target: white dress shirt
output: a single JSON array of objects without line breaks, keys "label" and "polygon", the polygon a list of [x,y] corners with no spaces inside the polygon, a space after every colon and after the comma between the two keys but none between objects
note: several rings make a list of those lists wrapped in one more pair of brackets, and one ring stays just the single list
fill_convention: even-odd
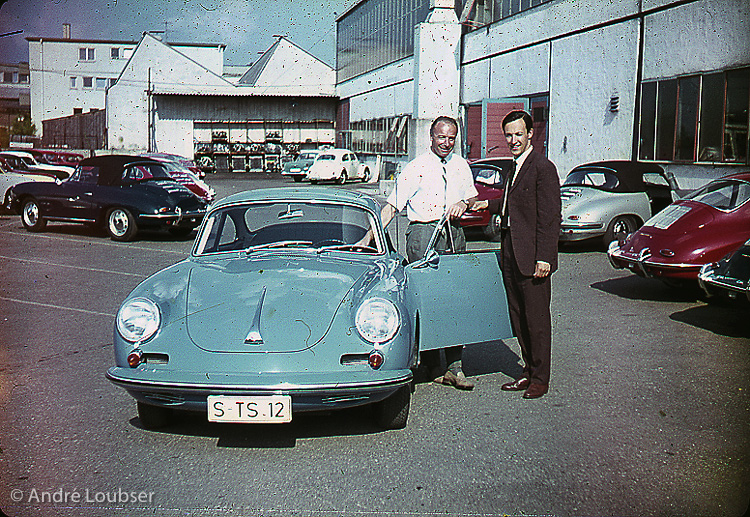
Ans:
[{"label": "white dress shirt", "polygon": [[448,155],[443,164],[440,157],[430,150],[411,161],[398,175],[394,189],[386,201],[400,211],[406,206],[408,219],[413,222],[431,222],[440,219],[448,207],[459,201],[468,199],[478,195],[470,168],[465,159],[452,153]]}]

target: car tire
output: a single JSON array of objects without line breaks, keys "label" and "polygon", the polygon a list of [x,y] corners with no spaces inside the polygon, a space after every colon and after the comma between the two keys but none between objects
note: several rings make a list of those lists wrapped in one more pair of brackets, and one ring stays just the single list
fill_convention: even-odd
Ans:
[{"label": "car tire", "polygon": [[111,239],[115,241],[125,242],[133,240],[138,230],[135,220],[131,213],[127,209],[121,208],[112,208],[107,213],[105,223],[105,228]]},{"label": "car tire", "polygon": [[301,182],[303,178],[301,177],[303,176],[294,176],[293,178],[295,182]]},{"label": "car tire", "polygon": [[616,240],[620,241],[624,240],[627,235],[634,232],[638,229],[638,225],[634,217],[630,216],[616,216],[609,224],[604,236],[604,245],[608,246],[611,242]]},{"label": "car tire", "polygon": [[22,203],[21,217],[23,226],[30,232],[41,232],[46,226],[46,220],[41,215],[41,211],[37,201],[33,198],[28,198]]},{"label": "car tire", "polygon": [[310,182],[312,185],[316,185],[318,184],[318,180],[310,180]]},{"label": "car tire", "polygon": [[345,170],[344,169],[341,173],[340,177],[338,178],[337,182],[342,185],[346,183],[347,178],[347,174]]},{"label": "car tire", "polygon": [[367,166],[364,170],[364,174],[362,180],[364,182],[369,182],[371,175],[370,170]]},{"label": "car tire", "polygon": [[402,386],[397,392],[381,402],[377,403],[375,410],[375,419],[378,426],[383,429],[401,429],[405,427],[407,422],[410,404],[411,390],[411,386]]},{"label": "car tire", "polygon": [[483,230],[485,237],[492,242],[496,242],[500,241],[501,237],[501,214],[490,214],[490,222]]},{"label": "car tire", "polygon": [[169,424],[171,417],[171,409],[150,405],[139,401],[137,404],[138,416],[143,428],[149,430],[161,428]]}]

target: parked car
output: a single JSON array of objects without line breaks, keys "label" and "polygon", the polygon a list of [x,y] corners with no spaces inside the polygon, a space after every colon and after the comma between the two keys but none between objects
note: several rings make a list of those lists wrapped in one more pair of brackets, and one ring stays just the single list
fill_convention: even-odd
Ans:
[{"label": "parked car", "polygon": [[695,281],[701,268],[705,265],[717,261],[743,244],[750,236],[750,171],[731,175],[712,181],[684,198],[677,201],[650,219],[638,230],[621,242],[611,242],[608,252],[609,259],[614,268],[627,268],[641,276],[658,278],[672,284],[687,280]]},{"label": "parked car", "polygon": [[307,172],[309,168],[315,160],[320,154],[322,150],[314,149],[309,150],[304,150],[300,152],[296,159],[285,163],[281,174],[285,176],[289,176],[293,178],[295,182],[300,182],[307,176]]},{"label": "parked car", "polygon": [[742,297],[750,301],[750,238],[741,247],[720,261],[704,265],[701,269],[698,278],[700,286],[708,297],[725,296],[732,298]]},{"label": "parked car", "polygon": [[84,157],[82,154],[70,151],[56,150],[29,149],[28,152],[34,156],[39,163],[56,166],[62,166],[75,167]]},{"label": "parked car", "polygon": [[668,177],[661,166],[651,163],[632,161],[602,161],[580,165],[572,169],[561,186],[562,218],[560,242],[568,242],[597,238],[602,239],[606,247],[613,240],[622,239],[639,228],[647,220],[677,199],[676,184],[673,177]]},{"label": "parked car", "polygon": [[[470,165],[479,200],[495,199],[502,198],[504,190],[504,184],[510,171],[513,158],[487,158],[474,161]],[[496,241],[500,240],[500,214],[492,214],[485,210],[465,212],[459,221],[463,228],[476,227],[481,228],[489,240]]]},{"label": "parked car", "polygon": [[[495,251],[439,255],[429,248],[422,260],[409,264],[392,247],[380,222],[380,205],[374,198],[357,192],[328,188],[286,188],[241,192],[215,203],[205,218],[189,257],[143,281],[125,300],[117,313],[114,335],[115,366],[107,370],[107,378],[135,398],[142,426],[152,428],[167,424],[175,409],[202,412],[210,422],[287,422],[300,412],[328,410],[371,404],[376,422],[384,428],[401,428],[407,424],[414,368],[418,365],[420,350],[501,339],[511,334],[505,295]],[[371,229],[375,239],[367,246],[357,243]],[[482,300],[467,311],[466,300]]]},{"label": "parked car", "polygon": [[[182,165],[182,163],[165,158],[160,157],[158,158],[152,158],[164,164],[168,173],[174,179],[183,185],[201,199],[207,203],[213,202],[215,198],[215,190],[197,176],[193,171]],[[140,155],[146,157],[154,155]]]},{"label": "parked car", "polygon": [[326,180],[333,180],[340,184],[344,183],[349,179],[360,179],[367,182],[370,178],[370,169],[365,164],[361,164],[359,160],[355,154],[345,149],[327,149],[318,156],[308,170],[307,177],[313,184]]},{"label": "parked car", "polygon": [[11,191],[11,207],[14,212],[21,214],[22,223],[28,231],[37,232],[44,229],[48,221],[76,222],[103,226],[113,240],[128,241],[135,237],[139,229],[151,228],[168,230],[176,236],[186,236],[199,225],[206,211],[206,203],[169,176],[163,163],[153,160],[135,156],[109,155],[83,159],[70,179],[54,183],[22,183],[14,186]]},{"label": "parked car", "polygon": [[161,160],[166,160],[178,163],[192,172],[201,179],[205,179],[205,171],[196,164],[195,160],[179,155],[168,153],[147,153],[141,155],[143,156]]},{"label": "parked car", "polygon": [[4,161],[0,160],[0,191],[3,195],[2,208],[10,211],[10,195],[11,187],[17,184],[30,181],[51,182],[55,182],[54,178],[45,176],[36,176],[36,177],[15,172],[6,166]]},{"label": "parked car", "polygon": [[54,166],[38,163],[30,153],[19,151],[1,151],[0,156],[7,165],[15,171],[24,174],[48,176],[59,179],[65,179],[69,177],[74,169],[66,166]]}]

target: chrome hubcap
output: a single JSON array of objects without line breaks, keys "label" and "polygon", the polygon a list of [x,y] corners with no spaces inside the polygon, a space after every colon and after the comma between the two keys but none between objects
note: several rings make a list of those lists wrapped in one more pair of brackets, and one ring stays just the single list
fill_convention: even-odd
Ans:
[{"label": "chrome hubcap", "polygon": [[129,223],[127,215],[121,210],[115,210],[110,214],[109,225],[111,231],[114,235],[118,236],[122,236],[127,232]]},{"label": "chrome hubcap", "polygon": [[37,204],[32,202],[30,202],[25,205],[24,210],[24,217],[28,225],[32,226],[35,225],[38,220],[39,214],[39,210]]}]

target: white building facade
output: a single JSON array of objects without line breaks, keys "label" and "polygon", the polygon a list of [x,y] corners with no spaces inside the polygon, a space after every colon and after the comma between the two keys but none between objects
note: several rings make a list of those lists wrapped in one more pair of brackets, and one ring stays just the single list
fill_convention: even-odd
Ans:
[{"label": "white building facade", "polygon": [[[681,180],[681,186],[691,187],[748,164],[748,107],[750,99],[750,3],[745,0],[621,0],[613,3],[590,0],[473,0],[453,2],[444,0],[363,0],[338,19],[337,91],[341,100],[339,127],[350,141],[365,140],[365,132],[386,141],[392,136],[393,121],[405,119],[411,139],[405,149],[387,149],[393,160],[401,163],[418,154],[424,146],[421,106],[432,104],[430,110],[460,117],[464,154],[471,158],[508,155],[500,127],[502,117],[513,107],[529,110],[535,118],[535,147],[542,149],[557,166],[561,176],[580,163],[605,159],[638,159],[660,162]],[[418,15],[411,41],[400,54],[377,44],[357,54],[353,35],[365,27],[378,34],[380,25],[390,24],[415,11]],[[439,11],[443,20],[454,17],[453,25],[464,27],[455,51],[434,52],[435,42],[449,50],[445,37],[424,44],[424,32],[440,33],[430,22]],[[451,68],[458,57],[460,65],[455,80],[446,75],[424,74],[425,69]],[[437,84],[441,91],[458,91],[458,108],[435,94]],[[401,38],[409,38],[408,23],[403,26]],[[431,59],[442,63],[424,63]]]}]

